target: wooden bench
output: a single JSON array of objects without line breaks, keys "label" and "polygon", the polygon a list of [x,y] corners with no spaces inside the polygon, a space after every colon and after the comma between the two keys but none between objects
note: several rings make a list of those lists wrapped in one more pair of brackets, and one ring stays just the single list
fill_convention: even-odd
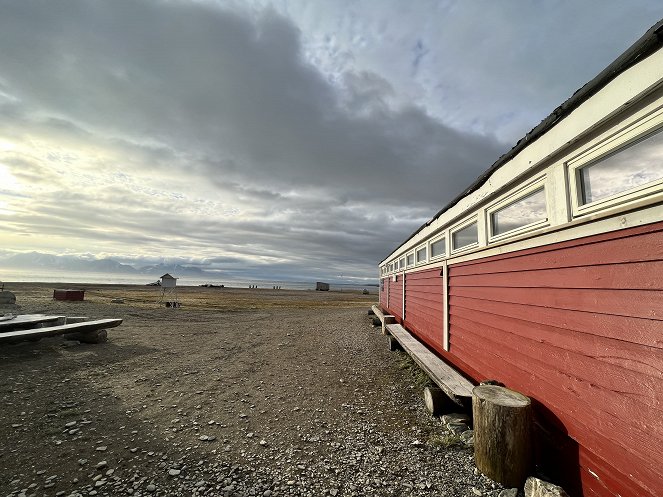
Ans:
[{"label": "wooden bench", "polygon": [[385,326],[389,324],[395,323],[395,316],[384,313],[381,308],[377,305],[373,305],[371,308],[377,318],[379,318],[382,324],[382,333],[387,335],[386,331]]},{"label": "wooden bench", "polygon": [[3,318],[0,322],[0,333],[7,331],[11,331],[23,329],[40,327],[44,325],[49,325],[64,324],[65,320],[65,316],[59,316],[39,314],[23,314],[25,315],[9,316],[3,316]]},{"label": "wooden bench", "polygon": [[61,325],[11,331],[0,332],[0,343],[9,343],[60,335],[76,334],[76,339],[90,335],[105,329],[117,327],[122,323],[123,319],[99,319],[101,320],[87,321]]},{"label": "wooden bench", "polygon": [[431,379],[436,384],[443,390],[446,395],[458,405],[465,406],[471,403],[473,384],[452,367],[438,357],[422,344],[418,341],[399,324],[388,324],[386,327],[387,332],[393,337]]}]

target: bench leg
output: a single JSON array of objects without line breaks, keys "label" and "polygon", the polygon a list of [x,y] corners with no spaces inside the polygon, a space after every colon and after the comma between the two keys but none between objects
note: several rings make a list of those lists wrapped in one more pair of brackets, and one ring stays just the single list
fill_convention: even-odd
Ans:
[{"label": "bench leg", "polygon": [[400,344],[393,336],[389,335],[387,337],[389,349],[391,351],[403,350]]},{"label": "bench leg", "polygon": [[433,416],[437,416],[458,410],[458,405],[449,398],[440,388],[434,387],[426,387],[423,392],[424,400],[426,408]]},{"label": "bench leg", "polygon": [[94,344],[103,343],[107,342],[107,332],[104,328],[103,329],[90,332],[79,332],[64,334],[65,339],[72,340],[77,340],[83,343],[90,343]]}]

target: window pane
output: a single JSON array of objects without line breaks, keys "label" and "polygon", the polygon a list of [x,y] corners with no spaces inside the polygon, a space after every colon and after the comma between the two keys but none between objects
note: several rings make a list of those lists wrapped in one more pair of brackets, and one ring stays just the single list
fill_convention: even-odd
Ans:
[{"label": "window pane", "polygon": [[595,163],[580,169],[580,177],[582,192],[582,203],[586,204],[663,178],[663,133],[659,132],[644,139],[629,147],[611,155]]},{"label": "window pane", "polygon": [[473,244],[478,243],[478,238],[477,223],[475,222],[457,231],[452,234],[452,241],[453,249],[457,249]]},{"label": "window pane", "polygon": [[411,254],[407,255],[407,265],[410,266],[414,265],[414,254]]},{"label": "window pane", "polygon": [[445,243],[445,238],[443,238],[436,241],[431,244],[431,258],[439,256],[445,255],[446,250]]},{"label": "window pane", "polygon": [[416,259],[418,263],[426,261],[426,255],[427,251],[425,246],[422,248],[417,250],[416,253]]},{"label": "window pane", "polygon": [[492,235],[499,235],[533,223],[547,220],[546,203],[544,188],[542,188],[492,213],[491,217]]},{"label": "window pane", "polygon": [[399,265],[401,269],[405,268],[405,258],[401,258],[399,262]]}]

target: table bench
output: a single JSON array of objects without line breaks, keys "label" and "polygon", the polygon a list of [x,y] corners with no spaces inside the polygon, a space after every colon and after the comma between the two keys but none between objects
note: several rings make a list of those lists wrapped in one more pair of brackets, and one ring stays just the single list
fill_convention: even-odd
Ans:
[{"label": "table bench", "polygon": [[12,331],[0,331],[0,343],[11,343],[59,335],[67,335],[76,334],[76,339],[84,339],[86,335],[92,335],[102,330],[119,326],[124,321],[121,319],[99,319],[101,320],[86,321],[67,324],[27,329],[16,329]]}]

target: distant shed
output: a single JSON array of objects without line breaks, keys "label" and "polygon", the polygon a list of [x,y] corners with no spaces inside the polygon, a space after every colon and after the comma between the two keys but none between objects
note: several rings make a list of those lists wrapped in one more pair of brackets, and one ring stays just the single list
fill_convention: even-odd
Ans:
[{"label": "distant shed", "polygon": [[663,214],[663,20],[606,69],[561,105],[456,199],[416,231],[379,264],[380,306],[413,336],[476,383],[491,378],[533,398],[537,462],[543,472],[561,484],[573,497],[663,497]]},{"label": "distant shed", "polygon": [[171,276],[168,272],[160,277],[160,281],[161,285],[159,285],[163,288],[172,288],[176,287],[177,279],[179,278]]},{"label": "distant shed", "polygon": [[316,282],[316,290],[319,291],[329,291],[330,286],[329,285],[328,283],[320,282]]},{"label": "distant shed", "polygon": [[84,301],[85,290],[79,289],[55,289],[53,293],[53,299],[60,301]]}]

